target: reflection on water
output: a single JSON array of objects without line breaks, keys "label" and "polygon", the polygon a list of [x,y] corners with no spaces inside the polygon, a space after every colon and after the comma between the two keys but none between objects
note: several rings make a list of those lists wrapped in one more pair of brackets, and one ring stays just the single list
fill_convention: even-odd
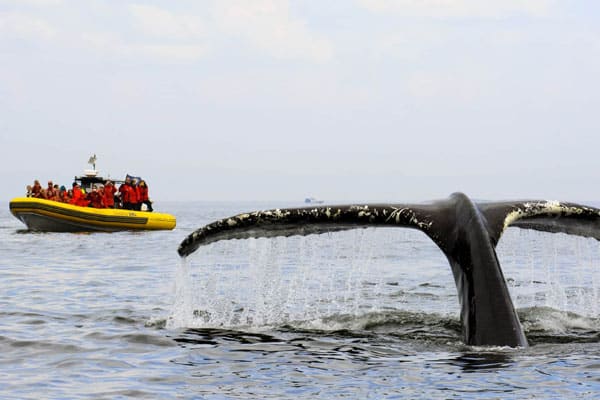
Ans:
[{"label": "reflection on water", "polygon": [[469,352],[462,354],[455,358],[447,361],[448,363],[459,367],[465,372],[491,372],[503,368],[511,367],[514,363],[511,356],[508,352],[493,352],[483,351],[481,352]]}]

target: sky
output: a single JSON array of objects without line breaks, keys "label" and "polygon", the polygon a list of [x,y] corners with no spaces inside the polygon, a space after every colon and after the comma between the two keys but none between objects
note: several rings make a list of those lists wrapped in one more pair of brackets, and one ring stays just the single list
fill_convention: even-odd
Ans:
[{"label": "sky", "polygon": [[313,0],[167,0],[145,1],[112,0],[0,0],[0,180],[0,202],[25,194],[25,186],[35,179],[68,185],[89,166],[88,158],[96,153],[99,174],[119,179],[128,173],[146,178],[153,201],[190,200],[225,201],[275,200],[300,201],[309,196],[335,202],[413,202],[443,198],[459,190],[476,199],[545,199],[575,201],[600,201],[599,159],[600,139],[600,2],[560,0]]}]

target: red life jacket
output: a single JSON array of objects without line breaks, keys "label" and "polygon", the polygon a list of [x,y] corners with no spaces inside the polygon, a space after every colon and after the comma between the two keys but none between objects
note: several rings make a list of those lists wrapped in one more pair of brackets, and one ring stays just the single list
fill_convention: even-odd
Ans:
[{"label": "red life jacket", "polygon": [[133,203],[133,188],[128,184],[122,184],[119,189],[120,192],[122,197],[121,198],[123,203]]},{"label": "red life jacket", "polygon": [[73,194],[72,198],[69,203],[78,206],[87,207],[89,203],[89,201],[85,199],[82,191],[81,188],[77,187],[73,189]]},{"label": "red life jacket", "polygon": [[138,186],[139,190],[139,202],[144,202],[149,200],[148,189],[148,187],[146,186]]},{"label": "red life jacket", "polygon": [[55,200],[57,195],[57,194],[53,187],[48,187],[46,190],[46,198],[50,200]]},{"label": "red life jacket", "polygon": [[40,184],[34,184],[31,191],[32,195],[32,197],[36,197],[37,198],[41,197],[41,194],[42,188]]},{"label": "red life jacket", "polygon": [[112,208],[114,205],[114,193],[116,192],[116,188],[112,185],[109,185],[104,187],[104,202],[106,206],[107,207]]},{"label": "red life jacket", "polygon": [[92,191],[89,195],[89,200],[92,207],[97,208],[105,208],[104,198],[103,197],[100,193],[96,191]]},{"label": "red life jacket", "polygon": [[138,191],[139,186],[132,186],[131,189],[131,203],[136,204],[139,202],[139,198]]}]

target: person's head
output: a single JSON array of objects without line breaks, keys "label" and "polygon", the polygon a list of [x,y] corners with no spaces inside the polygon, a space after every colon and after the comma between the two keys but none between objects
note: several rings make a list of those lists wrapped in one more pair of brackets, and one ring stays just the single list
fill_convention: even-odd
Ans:
[{"label": "person's head", "polygon": [[60,191],[62,192],[66,191],[66,187],[64,185],[60,187]]},{"label": "person's head", "polygon": [[139,184],[141,187],[146,187],[146,184],[144,180],[141,180]]},{"label": "person's head", "polygon": [[56,184],[52,187],[57,190],[59,189],[59,185],[57,184]]},{"label": "person's head", "polygon": [[108,180],[107,180],[105,184],[105,186],[113,186],[113,185],[112,181]]},{"label": "person's head", "polygon": [[48,181],[48,187],[51,188],[53,187],[53,183],[50,179],[50,181]]}]

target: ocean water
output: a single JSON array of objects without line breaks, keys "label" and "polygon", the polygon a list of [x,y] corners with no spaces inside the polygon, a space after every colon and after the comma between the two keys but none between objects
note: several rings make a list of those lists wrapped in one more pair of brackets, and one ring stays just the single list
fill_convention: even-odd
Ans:
[{"label": "ocean water", "polygon": [[176,253],[177,246],[193,229],[219,218],[250,210],[303,204],[251,203],[156,203],[157,209],[177,215],[178,225],[174,231],[77,234],[26,232],[3,203],[0,218],[0,399],[155,398],[159,399],[414,398],[597,398],[600,392],[600,242],[566,235],[508,229],[498,246],[498,253],[512,296],[531,345],[528,349],[465,346],[461,341],[457,297],[452,275],[443,254],[421,232],[402,229],[366,229],[315,236],[218,242],[200,249],[183,262]]}]

